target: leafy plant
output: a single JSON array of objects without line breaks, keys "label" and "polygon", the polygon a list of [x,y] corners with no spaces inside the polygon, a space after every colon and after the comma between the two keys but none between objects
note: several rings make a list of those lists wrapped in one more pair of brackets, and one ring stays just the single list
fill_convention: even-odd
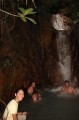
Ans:
[{"label": "leafy plant", "polygon": [[25,8],[20,8],[18,9],[22,12],[17,14],[19,15],[16,15],[9,12],[5,11],[1,9],[0,10],[2,12],[11,16],[18,17],[20,17],[24,23],[25,22],[28,20],[35,24],[36,24],[36,21],[33,19],[27,16],[27,15],[31,15],[36,13],[37,12],[33,11],[33,8],[23,9]]},{"label": "leafy plant", "polygon": [[18,14],[24,23],[25,21],[26,23],[27,19],[31,21],[32,23],[36,24],[36,21],[33,19],[27,16],[29,15],[37,13],[33,11],[33,8],[23,9],[25,8],[20,8],[18,9],[22,12],[20,13],[18,13]]},{"label": "leafy plant", "polygon": [[13,64],[11,62],[8,58],[7,60],[3,62],[3,67],[10,66]]}]

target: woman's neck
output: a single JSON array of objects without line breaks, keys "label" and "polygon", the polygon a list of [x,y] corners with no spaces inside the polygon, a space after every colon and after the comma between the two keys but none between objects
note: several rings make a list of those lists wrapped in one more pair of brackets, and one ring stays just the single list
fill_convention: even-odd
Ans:
[{"label": "woman's neck", "polygon": [[18,103],[19,103],[19,100],[17,98],[13,99]]}]

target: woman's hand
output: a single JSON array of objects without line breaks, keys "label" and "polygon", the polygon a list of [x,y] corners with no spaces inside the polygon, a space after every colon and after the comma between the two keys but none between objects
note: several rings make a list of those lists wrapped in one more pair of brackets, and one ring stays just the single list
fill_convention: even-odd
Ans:
[{"label": "woman's hand", "polygon": [[24,115],[25,115],[29,114],[26,112],[21,113]]}]

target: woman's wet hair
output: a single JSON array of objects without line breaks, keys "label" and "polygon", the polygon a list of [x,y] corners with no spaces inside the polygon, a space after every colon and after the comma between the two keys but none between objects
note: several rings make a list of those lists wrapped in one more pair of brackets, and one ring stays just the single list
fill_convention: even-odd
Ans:
[{"label": "woman's wet hair", "polygon": [[31,81],[29,84],[30,87],[32,84],[33,83],[35,83],[35,81]]},{"label": "woman's wet hair", "polygon": [[70,83],[69,80],[65,80],[64,83]]},{"label": "woman's wet hair", "polygon": [[38,94],[38,90],[34,90],[33,93],[34,94]]}]

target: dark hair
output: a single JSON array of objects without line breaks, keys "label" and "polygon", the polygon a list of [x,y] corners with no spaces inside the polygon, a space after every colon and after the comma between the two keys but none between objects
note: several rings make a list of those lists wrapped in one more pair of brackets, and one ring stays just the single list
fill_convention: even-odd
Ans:
[{"label": "dark hair", "polygon": [[25,94],[24,88],[22,87],[20,87],[16,89],[15,91],[16,95],[21,89]]},{"label": "dark hair", "polygon": [[29,84],[30,87],[32,84],[33,83],[35,83],[35,81],[31,81]]},{"label": "dark hair", "polygon": [[70,83],[69,80],[65,80],[64,83]]},{"label": "dark hair", "polygon": [[34,90],[33,93],[34,94],[38,94],[38,90]]}]

